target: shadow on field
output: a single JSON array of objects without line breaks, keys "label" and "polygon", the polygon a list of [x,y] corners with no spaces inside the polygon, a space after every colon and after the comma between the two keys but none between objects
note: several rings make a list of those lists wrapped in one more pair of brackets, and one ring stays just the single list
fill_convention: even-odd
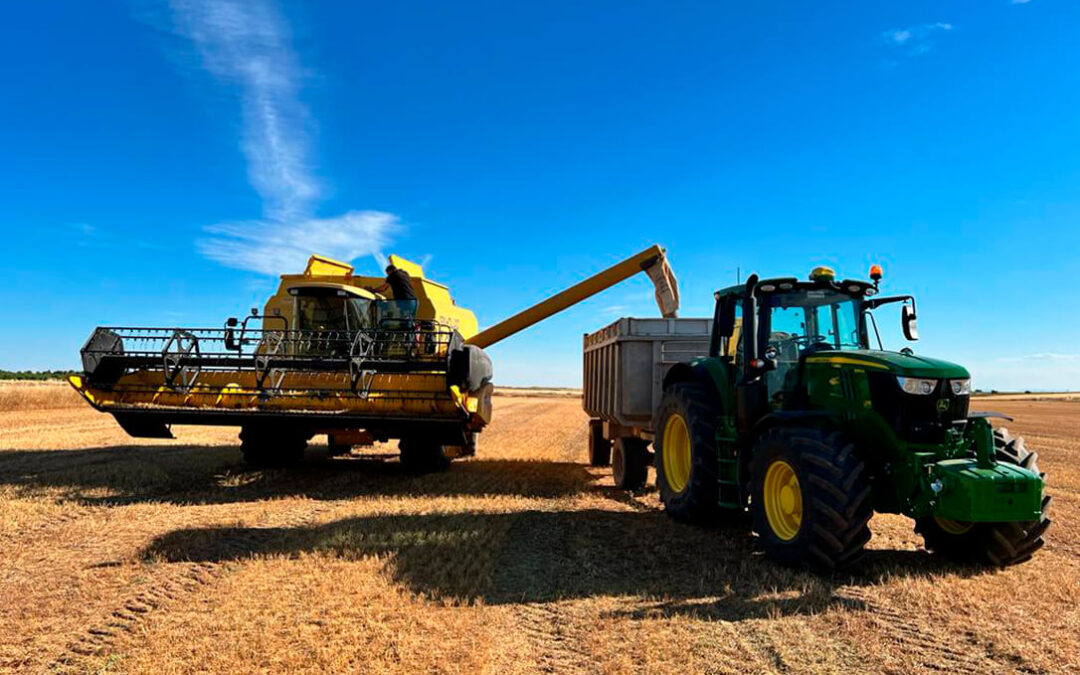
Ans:
[{"label": "shadow on field", "polygon": [[[170,562],[238,560],[254,556],[314,553],[346,560],[374,557],[384,558],[392,580],[433,599],[494,604],[542,602],[598,596],[633,596],[636,600],[616,614],[637,618],[683,615],[704,619],[736,620],[820,612],[835,606],[863,608],[862,600],[834,595],[837,585],[873,585],[888,577],[976,572],[942,564],[919,552],[872,552],[856,574],[830,580],[778,567],[762,559],[749,533],[694,527],[673,522],[659,510],[627,511],[590,510],[553,512],[535,510],[512,513],[459,513],[354,517],[319,526],[292,528],[207,528],[178,530],[159,537],[143,551],[145,559]],[[639,598],[664,598],[652,603]]]},{"label": "shadow on field", "polygon": [[563,462],[473,459],[456,461],[449,472],[422,476],[407,475],[398,462],[386,460],[397,455],[362,455],[328,458],[325,446],[311,446],[305,462],[285,470],[250,470],[242,464],[238,446],[149,445],[145,446],[114,446],[72,450],[15,450],[0,452],[0,485],[27,491],[50,488],[63,490],[68,498],[90,504],[118,505],[145,502],[161,502],[181,504],[222,504],[285,497],[340,499],[362,496],[408,496],[515,495],[530,497],[554,497],[581,492],[592,479],[585,465]]}]

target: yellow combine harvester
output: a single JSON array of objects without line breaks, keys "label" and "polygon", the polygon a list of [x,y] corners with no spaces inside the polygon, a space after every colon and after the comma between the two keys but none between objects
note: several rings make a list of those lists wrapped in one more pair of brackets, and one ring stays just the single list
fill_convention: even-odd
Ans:
[{"label": "yellow combine harvester", "polygon": [[399,438],[402,462],[413,472],[445,469],[453,457],[474,454],[476,434],[490,422],[493,368],[484,348],[643,270],[653,280],[658,305],[665,316],[674,316],[678,306],[677,285],[661,247],[654,246],[479,333],[474,313],[455,304],[447,287],[425,277],[420,266],[393,255],[390,262],[409,273],[417,300],[415,310],[367,289],[382,284],[383,278],[356,276],[348,264],[312,255],[303,274],[283,275],[277,292],[243,321],[230,317],[222,328],[167,328],[97,327],[81,351],[83,375],[70,378],[71,384],[97,410],[110,413],[131,437],[171,438],[173,424],[239,425],[244,459],[254,466],[282,466],[298,461],[312,436],[326,433],[332,453],[345,453],[353,446]]}]

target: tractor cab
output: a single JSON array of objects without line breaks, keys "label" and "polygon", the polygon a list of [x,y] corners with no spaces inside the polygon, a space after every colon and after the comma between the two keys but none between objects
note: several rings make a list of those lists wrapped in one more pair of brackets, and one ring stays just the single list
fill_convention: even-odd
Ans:
[{"label": "tractor cab", "polygon": [[789,277],[762,280],[753,275],[746,283],[717,291],[711,354],[732,364],[742,390],[754,389],[754,397],[765,404],[758,412],[806,406],[806,364],[809,357],[829,355],[841,359],[847,354],[854,359],[872,352],[871,329],[880,352],[881,342],[871,310],[888,303],[904,302],[903,331],[910,339],[917,339],[913,298],[909,296],[877,297],[881,270],[876,264],[871,270],[872,282],[860,280],[836,280],[834,271],[827,267],[815,267],[807,281]]}]

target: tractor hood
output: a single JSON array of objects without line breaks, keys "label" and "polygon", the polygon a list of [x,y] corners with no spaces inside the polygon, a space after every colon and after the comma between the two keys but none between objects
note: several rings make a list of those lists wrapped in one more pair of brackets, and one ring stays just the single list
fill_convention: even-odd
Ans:
[{"label": "tractor hood", "polygon": [[968,371],[962,366],[946,361],[917,355],[886,351],[866,350],[842,350],[816,353],[807,357],[807,363],[827,363],[844,364],[857,366],[861,365],[871,370],[887,370],[897,375],[911,377],[960,379],[970,377]]}]

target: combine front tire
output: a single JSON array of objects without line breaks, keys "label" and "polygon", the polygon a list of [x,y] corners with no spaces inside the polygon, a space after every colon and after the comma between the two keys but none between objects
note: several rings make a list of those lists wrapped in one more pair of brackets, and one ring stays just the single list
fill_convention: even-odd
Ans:
[{"label": "combine front tire", "polygon": [[309,436],[291,429],[259,425],[243,426],[240,433],[241,449],[245,462],[252,468],[281,468],[294,465],[302,461]]},{"label": "combine front tire", "polygon": [[[975,523],[955,521],[934,517],[916,519],[915,531],[923,536],[927,550],[961,562],[1003,567],[1025,562],[1044,544],[1043,535],[1052,521],[1046,516],[1051,497],[1044,495],[1040,520],[1025,522]],[[1012,438],[1005,429],[996,429],[994,433],[996,461],[1016,465],[1042,476],[1037,466],[1037,454],[1026,450],[1022,438]]]},{"label": "combine front tire", "polygon": [[645,484],[647,476],[648,458],[647,443],[641,439],[630,437],[621,437],[614,442],[614,453],[612,462],[615,485],[620,488],[630,490],[638,490]]},{"label": "combine front tire", "polygon": [[410,438],[399,441],[400,460],[406,472],[417,475],[439,472],[447,470],[451,462],[451,458],[447,453],[444,445],[429,439],[419,438]]},{"label": "combine front tire", "polygon": [[602,420],[595,419],[589,421],[589,462],[591,466],[598,467],[603,467],[611,464],[612,448],[612,442],[604,436]]},{"label": "combine front tire", "polygon": [[655,465],[660,498],[668,514],[678,520],[703,524],[715,523],[726,511],[719,507],[720,489],[718,478],[718,454],[715,440],[717,412],[711,404],[711,393],[697,383],[685,382],[674,385],[665,393],[660,404],[657,417],[658,423],[655,444]]},{"label": "combine front tire", "polygon": [[815,428],[778,428],[766,432],[755,445],[752,461],[752,491],[751,502],[754,526],[766,554],[779,563],[796,567],[807,567],[819,572],[829,573],[854,563],[861,555],[870,535],[868,523],[873,511],[869,486],[863,474],[864,464],[854,455],[854,446],[838,432],[829,433]]}]

